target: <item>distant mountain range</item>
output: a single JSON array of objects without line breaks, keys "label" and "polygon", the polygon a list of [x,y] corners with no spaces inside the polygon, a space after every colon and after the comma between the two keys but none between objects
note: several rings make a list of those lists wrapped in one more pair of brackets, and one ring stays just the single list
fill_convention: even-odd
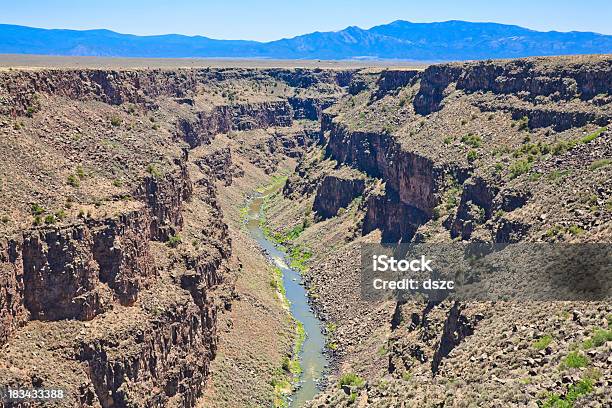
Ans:
[{"label": "distant mountain range", "polygon": [[413,23],[399,20],[389,24],[376,26],[366,30],[353,26],[337,32],[316,32],[291,38],[268,42],[233,40],[218,40],[200,36],[169,35],[141,36],[122,34],[107,30],[84,30],[43,29],[14,25],[0,24],[0,53],[87,56],[143,57],[158,58],[207,57],[294,59],[394,59],[425,61],[434,61],[480,59],[554,55],[612,53],[612,36],[588,32],[540,32],[513,25],[452,21],[432,23]]}]

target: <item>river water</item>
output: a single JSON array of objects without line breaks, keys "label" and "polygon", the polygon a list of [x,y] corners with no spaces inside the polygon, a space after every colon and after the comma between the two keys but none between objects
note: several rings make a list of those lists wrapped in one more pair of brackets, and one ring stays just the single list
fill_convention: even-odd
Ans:
[{"label": "river water", "polygon": [[290,312],[295,319],[302,323],[306,336],[299,356],[302,369],[297,386],[297,390],[289,397],[289,407],[297,408],[303,406],[305,402],[313,398],[318,392],[318,382],[322,380],[325,374],[328,361],[324,352],[326,340],[322,332],[322,322],[318,319],[308,303],[308,295],[302,283],[302,278],[299,272],[289,267],[290,262],[286,253],[282,251],[271,241],[266,238],[259,224],[263,201],[263,195],[252,198],[250,202],[247,223],[248,231],[275,265],[280,268],[286,293],[290,306]]}]

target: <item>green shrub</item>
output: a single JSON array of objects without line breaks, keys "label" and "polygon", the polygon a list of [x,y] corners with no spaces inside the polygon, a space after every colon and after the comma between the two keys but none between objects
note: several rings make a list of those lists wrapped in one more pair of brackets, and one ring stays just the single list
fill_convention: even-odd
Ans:
[{"label": "green shrub", "polygon": [[57,221],[55,215],[49,214],[44,219],[45,224],[46,224],[50,225],[55,223]]},{"label": "green shrub", "polygon": [[34,226],[38,226],[42,225],[42,217],[40,215],[36,215],[35,217],[34,215],[33,224]]},{"label": "green shrub", "polygon": [[285,356],[284,355],[281,366],[284,371],[290,372],[290,361],[289,357]]},{"label": "green shrub", "polygon": [[156,179],[158,179],[162,177],[162,173],[154,163],[150,163],[147,167],[147,172]]},{"label": "green shrub", "polygon": [[581,397],[593,391],[593,381],[590,379],[583,379],[569,386],[565,396],[561,396],[557,394],[550,395],[545,401],[538,404],[541,408],[573,408],[575,402]]},{"label": "green shrub", "polygon": [[467,154],[467,158],[468,162],[472,163],[473,162],[478,158],[478,155],[476,151],[474,150],[470,150]]},{"label": "green shrub", "polygon": [[2,223],[7,224],[10,220],[9,216],[7,215],[3,215],[0,220]]},{"label": "green shrub", "polygon": [[289,252],[290,264],[291,267],[300,271],[305,271],[307,268],[306,263],[312,256],[311,252],[298,246],[293,246]]},{"label": "green shrub", "polygon": [[60,210],[56,212],[55,213],[55,217],[59,220],[61,221],[65,219],[66,218],[66,214],[64,210]]},{"label": "green shrub", "polygon": [[566,398],[571,403],[575,402],[580,396],[585,395],[589,393],[593,390],[593,384],[592,380],[588,379],[583,379],[574,384],[570,385],[568,388],[568,392]]},{"label": "green shrub", "polygon": [[532,165],[528,160],[523,159],[515,162],[510,165],[509,170],[510,174],[510,178],[513,179],[523,174],[528,172],[531,169]]},{"label": "green shrub", "polygon": [[78,166],[77,165],[76,174],[79,179],[84,179],[86,176],[84,170],[82,166]]},{"label": "green shrub", "polygon": [[553,339],[551,335],[545,335],[533,343],[533,347],[537,350],[543,350],[547,348],[549,346]]},{"label": "green shrub", "polygon": [[445,206],[446,210],[450,210],[457,206],[459,202],[459,198],[461,193],[461,189],[457,187],[452,187],[454,188],[449,189],[447,195],[448,193],[448,198]]},{"label": "green shrub", "polygon": [[117,117],[118,116],[113,116],[112,118],[111,116],[110,122],[112,126],[116,127],[120,126],[122,122],[121,118]]},{"label": "green shrub", "polygon": [[31,207],[31,213],[34,215],[40,215],[44,213],[45,211],[45,209],[43,207],[36,203],[33,203]]},{"label": "green shrub", "polygon": [[79,179],[76,175],[70,174],[67,179],[67,183],[71,186],[76,188],[80,186],[80,181]]},{"label": "green shrub", "polygon": [[547,230],[546,232],[546,236],[549,237],[553,237],[565,233],[565,229],[563,226],[555,225]]},{"label": "green shrub", "polygon": [[542,175],[541,173],[535,172],[530,174],[529,179],[531,181],[536,181],[540,179]]},{"label": "green shrub", "polygon": [[608,129],[605,127],[601,127],[594,132],[580,139],[580,143],[584,143],[582,144],[588,143],[592,141],[598,137],[602,133]]},{"label": "green shrub", "polygon": [[529,126],[529,119],[527,116],[523,116],[518,122],[518,130],[527,130]]},{"label": "green shrub", "polygon": [[569,170],[562,170],[564,171],[558,170],[554,170],[546,177],[551,181],[555,181],[559,180],[567,176],[572,172]]},{"label": "green shrub", "polygon": [[465,144],[474,148],[476,148],[480,147],[482,143],[482,139],[479,136],[468,133],[468,134],[464,136],[461,138],[461,142]]},{"label": "green shrub", "polygon": [[114,179],[113,182],[113,186],[118,187],[122,187],[123,185],[123,183],[121,179]]},{"label": "green shrub", "polygon": [[589,363],[589,359],[582,354],[576,351],[571,351],[565,358],[562,363],[563,368],[577,368],[586,367]]},{"label": "green shrub", "polygon": [[599,347],[603,345],[608,341],[612,341],[612,329],[608,330],[599,328],[594,331],[592,336],[583,343],[583,348],[588,349],[595,347]]},{"label": "green shrub", "polygon": [[589,168],[593,171],[598,169],[609,165],[612,164],[612,159],[603,159],[599,160],[593,161]]},{"label": "green shrub", "polygon": [[553,145],[552,150],[553,155],[559,155],[564,153],[570,150],[576,145],[576,141],[560,141]]},{"label": "green shrub", "polygon": [[576,225],[570,225],[572,226],[568,227],[568,231],[570,234],[575,236],[578,235],[582,234],[584,231],[584,229]]},{"label": "green shrub", "polygon": [[339,386],[341,387],[346,385],[351,386],[358,387],[362,387],[365,383],[364,379],[358,376],[357,374],[353,373],[346,373],[341,376],[339,382]]},{"label": "green shrub", "polygon": [[182,241],[181,237],[177,234],[178,235],[173,235],[169,237],[166,243],[169,247],[174,248],[178,247],[178,245],[180,245]]}]

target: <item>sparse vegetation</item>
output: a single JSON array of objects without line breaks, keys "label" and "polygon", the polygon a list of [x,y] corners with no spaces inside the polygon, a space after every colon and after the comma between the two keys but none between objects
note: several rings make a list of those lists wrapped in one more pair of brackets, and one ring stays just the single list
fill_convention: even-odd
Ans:
[{"label": "sparse vegetation", "polygon": [[577,145],[575,141],[560,141],[553,145],[552,150],[553,155],[560,155],[570,150]]},{"label": "sparse vegetation", "polygon": [[114,116],[110,118],[110,122],[113,127],[117,127],[121,125],[122,121],[121,118],[117,117],[118,116]]},{"label": "sparse vegetation", "polygon": [[31,213],[34,215],[40,215],[44,213],[45,211],[45,209],[43,207],[36,203],[33,203],[31,207]]},{"label": "sparse vegetation", "polygon": [[467,158],[468,162],[473,163],[478,157],[478,153],[474,150],[469,150],[467,154]]},{"label": "sparse vegetation", "polygon": [[50,214],[44,218],[44,223],[48,225],[55,224],[57,220],[55,216],[56,215]]},{"label": "sparse vegetation", "polygon": [[543,350],[547,348],[549,346],[553,339],[551,335],[545,335],[533,343],[533,347],[537,350]]},{"label": "sparse vegetation", "polygon": [[153,178],[158,179],[162,178],[162,173],[156,164],[152,163],[150,163],[147,167],[147,171]]},{"label": "sparse vegetation", "polygon": [[588,143],[592,141],[601,135],[601,133],[602,133],[607,130],[607,127],[601,127],[594,132],[588,135],[587,135],[580,139],[580,143],[584,143],[582,144]]},{"label": "sparse vegetation", "polygon": [[612,329],[606,330],[607,329],[597,328],[594,332],[590,338],[583,342],[583,348],[588,350],[595,347],[599,347],[603,345],[607,342],[612,340]]},{"label": "sparse vegetation", "polygon": [[603,159],[599,160],[593,161],[589,168],[592,171],[594,171],[612,164],[612,159]]},{"label": "sparse vegetation", "polygon": [[461,140],[462,143],[474,148],[477,148],[481,146],[482,142],[482,140],[480,136],[469,133],[468,134],[462,137]]},{"label": "sparse vegetation", "polygon": [[78,177],[76,175],[72,174],[68,176],[67,181],[68,185],[72,186],[72,187],[76,188],[80,187],[80,181]]},{"label": "sparse vegetation", "polygon": [[523,116],[522,118],[518,120],[517,125],[517,129],[522,131],[523,130],[527,130],[529,127],[529,119],[527,116]]},{"label": "sparse vegetation", "polygon": [[523,174],[527,173],[531,169],[532,165],[528,160],[522,159],[512,163],[509,167],[509,175],[511,179],[517,178],[518,177]]},{"label": "sparse vegetation", "polygon": [[178,235],[171,235],[168,239],[166,243],[169,247],[174,248],[178,247],[182,242],[180,235],[176,234]]},{"label": "sparse vegetation", "polygon": [[554,226],[553,226],[546,231],[546,236],[550,238],[563,234],[565,232],[565,228],[562,226],[556,225]]},{"label": "sparse vegetation", "polygon": [[76,173],[77,177],[82,180],[83,179],[87,176],[86,175],[82,166],[77,166]]},{"label": "sparse vegetation", "polygon": [[564,397],[558,394],[552,394],[544,401],[537,404],[542,408],[572,408],[577,400],[581,397],[593,391],[593,381],[590,379],[583,379],[574,384],[570,384]]},{"label": "sparse vegetation", "polygon": [[353,373],[346,373],[341,376],[339,380],[339,386],[342,387],[346,385],[359,388],[364,386],[365,382],[363,378],[359,377],[357,374]]},{"label": "sparse vegetation", "polygon": [[579,368],[586,367],[589,363],[589,359],[584,355],[577,351],[572,351],[563,359],[562,364],[562,368]]},{"label": "sparse vegetation", "polygon": [[584,229],[576,225],[573,225],[569,226],[567,231],[572,235],[574,235],[574,236],[582,234],[584,231]]},{"label": "sparse vegetation", "polygon": [[462,189],[458,186],[453,186],[453,187],[449,189],[447,193],[447,197],[448,197],[446,202],[445,209],[448,211],[454,208],[458,205],[460,196]]},{"label": "sparse vegetation", "polygon": [[555,170],[550,173],[547,177],[550,181],[559,181],[563,179],[571,173],[571,171],[569,170]]},{"label": "sparse vegetation", "polygon": [[304,248],[297,246],[293,246],[289,252],[289,257],[291,262],[290,265],[293,268],[303,272],[307,269],[306,262],[312,257],[312,253]]}]

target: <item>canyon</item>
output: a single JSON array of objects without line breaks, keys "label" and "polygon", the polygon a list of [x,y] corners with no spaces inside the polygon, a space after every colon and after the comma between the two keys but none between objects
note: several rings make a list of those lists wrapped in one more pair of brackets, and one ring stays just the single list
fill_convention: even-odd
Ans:
[{"label": "canyon", "polygon": [[[261,229],[289,253],[303,277],[314,310],[322,322],[332,366],[320,394],[306,406],[542,406],[555,397],[566,402],[570,391],[587,383],[580,406],[606,407],[612,394],[610,341],[594,341],[595,333],[610,335],[612,308],[609,298],[593,302],[556,301],[519,303],[507,298],[481,302],[367,301],[360,296],[359,275],[360,245],[369,243],[536,242],[571,244],[609,242],[612,232],[612,58],[605,55],[451,63],[418,68],[349,68],[2,69],[0,78],[0,385],[16,388],[58,388],[67,392],[59,406],[173,406],[190,407],[285,406],[296,376],[283,363],[298,358],[296,323],[279,298],[280,288],[273,281],[275,271],[244,226],[247,198],[273,184],[278,188],[266,197]],[[588,359],[582,367],[562,366],[572,352]],[[550,336],[551,342],[541,349],[531,345]]]}]

